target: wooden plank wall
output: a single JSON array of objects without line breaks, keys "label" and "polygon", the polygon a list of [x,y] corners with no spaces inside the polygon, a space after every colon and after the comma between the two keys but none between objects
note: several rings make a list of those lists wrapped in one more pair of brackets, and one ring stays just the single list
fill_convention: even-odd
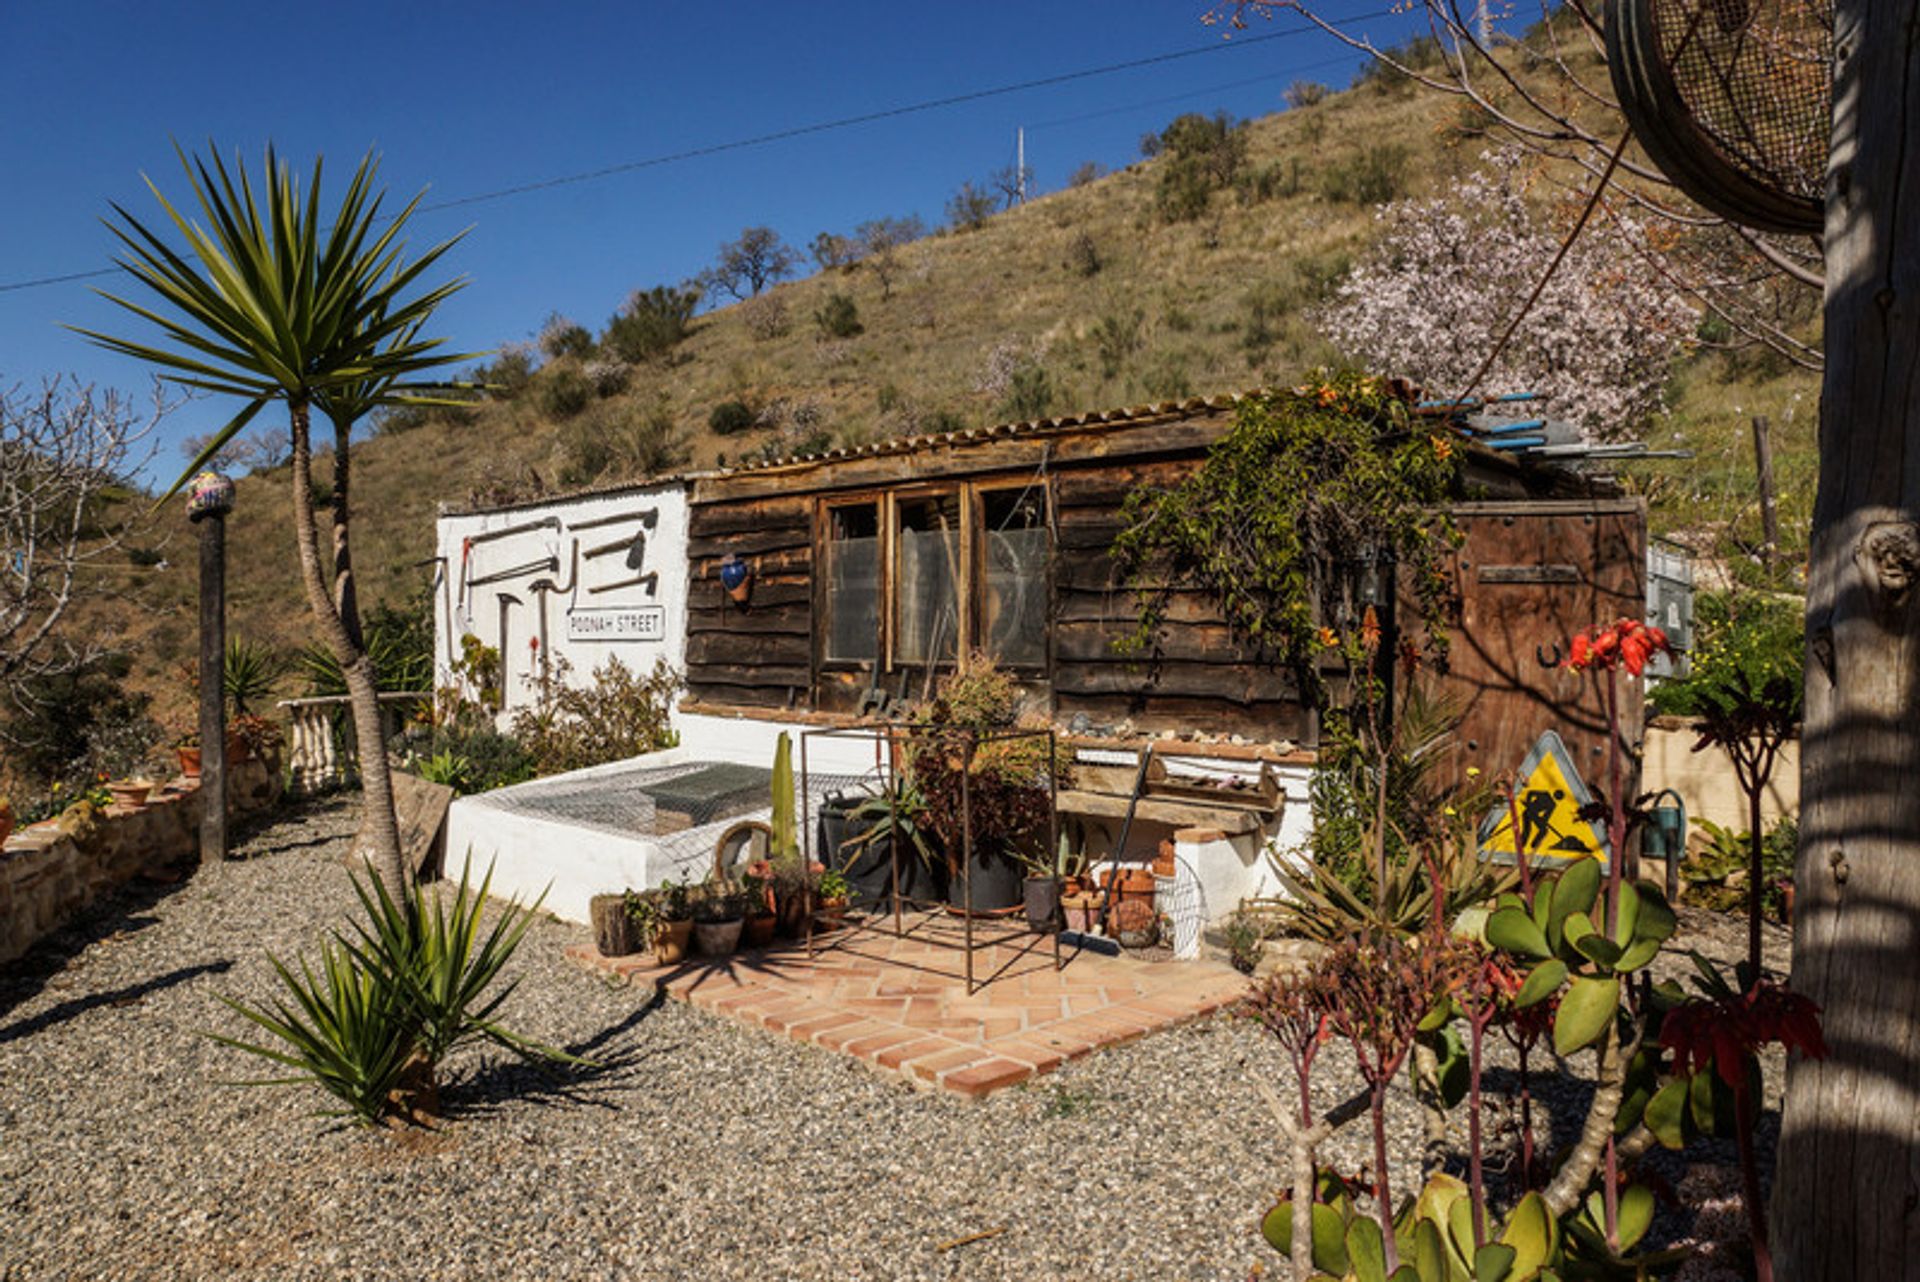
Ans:
[{"label": "wooden plank wall", "polygon": [[[812,495],[790,495],[693,506],[690,513],[687,685],[691,698],[720,705],[778,708],[806,708],[812,669]],[[718,566],[729,552],[749,561],[755,567],[750,600],[745,608],[730,601],[719,581]]]},{"label": "wooden plank wall", "polygon": [[1140,730],[1176,729],[1241,735],[1260,740],[1304,740],[1310,726],[1291,675],[1259,663],[1230,637],[1225,620],[1203,593],[1177,590],[1168,603],[1166,624],[1153,650],[1138,656],[1116,652],[1113,643],[1133,633],[1138,609],[1133,593],[1120,584],[1110,554],[1111,543],[1125,525],[1122,514],[1127,495],[1142,488],[1169,489],[1198,465],[1197,458],[1060,469],[1054,483],[1056,530],[1052,673],[1055,716],[1064,722],[1083,712],[1096,727],[1130,721]]},{"label": "wooden plank wall", "polygon": [[[1599,685],[1592,676],[1549,670],[1540,663],[1579,631],[1623,617],[1645,617],[1646,519],[1638,499],[1594,499],[1462,505],[1458,517],[1466,538],[1455,559],[1461,613],[1451,632],[1450,673],[1443,686],[1464,702],[1457,767],[1475,766],[1497,778],[1513,772],[1544,729],[1555,729],[1573,753],[1588,784],[1606,785],[1606,713]],[[1641,682],[1621,682],[1622,714],[1629,743],[1638,740],[1642,723]]]}]

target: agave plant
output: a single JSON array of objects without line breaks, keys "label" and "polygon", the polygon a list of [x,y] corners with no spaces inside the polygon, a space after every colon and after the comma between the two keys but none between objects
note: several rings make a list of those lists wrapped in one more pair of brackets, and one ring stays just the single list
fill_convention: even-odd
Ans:
[{"label": "agave plant", "polygon": [[223,659],[223,684],[224,694],[236,716],[252,715],[255,706],[271,696],[274,689],[288,672],[289,664],[285,656],[269,643],[238,636],[228,638]]}]

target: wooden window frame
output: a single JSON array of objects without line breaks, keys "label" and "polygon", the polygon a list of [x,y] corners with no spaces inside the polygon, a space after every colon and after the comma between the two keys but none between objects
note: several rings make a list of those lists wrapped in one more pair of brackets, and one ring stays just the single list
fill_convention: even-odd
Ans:
[{"label": "wooden window frame", "polygon": [[[815,670],[824,673],[871,673],[875,679],[905,671],[925,671],[929,664],[899,662],[895,655],[901,504],[927,498],[957,496],[961,525],[959,533],[959,579],[956,590],[959,642],[954,658],[937,660],[929,666],[940,672],[964,669],[979,643],[984,623],[984,559],[986,554],[983,506],[986,495],[1011,490],[1039,489],[1049,553],[1044,591],[1050,603],[1053,595],[1053,495],[1050,481],[1025,472],[978,478],[919,482],[819,496],[815,506],[814,618],[819,621],[814,640]],[[827,637],[832,625],[827,572],[833,509],[876,503],[880,546],[876,660],[830,660],[826,657]],[[1028,680],[1044,680],[1051,671],[1053,639],[1050,616],[1046,626],[1045,657],[1040,664],[1007,664],[1008,670]]]}]

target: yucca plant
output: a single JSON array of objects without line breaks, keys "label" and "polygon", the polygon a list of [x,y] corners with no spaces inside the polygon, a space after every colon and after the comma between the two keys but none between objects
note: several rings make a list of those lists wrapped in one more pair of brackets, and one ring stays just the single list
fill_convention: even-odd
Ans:
[{"label": "yucca plant", "polygon": [[270,644],[239,636],[228,637],[223,661],[223,680],[224,694],[235,716],[251,715],[255,705],[267,699],[289,670],[287,657]]},{"label": "yucca plant", "polygon": [[483,1038],[526,1058],[584,1062],[501,1027],[495,1016],[520,983],[519,978],[494,986],[531,925],[544,893],[530,907],[507,902],[484,933],[482,921],[492,874],[491,865],[478,888],[471,886],[469,860],[449,903],[444,895],[419,894],[397,902],[378,879],[350,878],[367,918],[351,922],[356,939],[345,943],[361,966],[390,984],[417,1024],[417,1047],[430,1071],[455,1049]]},{"label": "yucca plant", "polygon": [[384,977],[361,966],[347,946],[334,939],[322,943],[318,975],[303,957],[297,973],[276,957],[268,956],[288,995],[260,1009],[222,995],[225,1004],[278,1039],[279,1046],[267,1046],[213,1033],[214,1040],[294,1069],[296,1075],[250,1081],[251,1085],[317,1084],[347,1107],[326,1114],[349,1115],[364,1124],[380,1122],[407,1072],[417,1044],[418,1019],[400,993]]},{"label": "yucca plant", "polygon": [[[214,150],[205,160],[178,153],[204,225],[175,208],[152,182],[148,184],[186,248],[181,253],[117,204],[109,227],[128,252],[115,262],[158,299],[157,310],[108,293],[102,295],[160,329],[171,345],[159,346],[83,329],[77,331],[104,347],[157,365],[162,377],[188,388],[238,397],[244,404],[173,484],[169,497],[270,403],[285,402],[289,418],[294,529],[305,591],[321,637],[340,663],[362,745],[380,744],[380,718],[373,669],[363,648],[351,582],[345,478],[351,424],[357,416],[384,405],[445,403],[446,383],[422,380],[426,372],[470,356],[440,351],[441,341],[421,338],[421,328],[438,305],[465,283],[460,279],[414,293],[418,280],[459,238],[444,241],[409,261],[402,236],[419,196],[388,218],[373,183],[378,164],[371,153],[359,164],[337,209],[322,210],[319,160],[304,196],[291,168],[269,147],[259,193],[242,163],[230,169]],[[386,756],[362,752],[363,826],[375,869],[396,899],[407,892]],[[310,420],[315,406],[334,420],[337,470],[330,555],[323,559],[314,514]]]}]

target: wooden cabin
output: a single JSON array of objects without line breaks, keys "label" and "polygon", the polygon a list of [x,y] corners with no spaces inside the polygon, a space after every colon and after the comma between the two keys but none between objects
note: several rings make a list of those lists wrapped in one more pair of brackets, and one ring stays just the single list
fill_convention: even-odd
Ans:
[{"label": "wooden cabin", "polygon": [[[1119,579],[1109,552],[1130,492],[1173,485],[1202,464],[1210,445],[1231,427],[1240,397],[1220,397],[896,440],[696,477],[689,484],[686,710],[800,721],[834,720],[928,694],[941,673],[981,651],[1016,673],[1064,729],[1117,742],[1169,733],[1314,748],[1318,728],[1291,675],[1238,645],[1212,602],[1199,592],[1176,591],[1153,659],[1141,660],[1115,648],[1136,627],[1136,598]],[[1526,463],[1465,442],[1463,496],[1453,510],[1466,538],[1449,560],[1458,598],[1450,670],[1440,681],[1467,704],[1461,763],[1510,772],[1544,728],[1559,729],[1593,779],[1605,748],[1604,719],[1591,681],[1546,667],[1573,631],[1645,611],[1645,506],[1608,483],[1557,467]],[[731,593],[721,577],[729,558],[749,576]]]}]

